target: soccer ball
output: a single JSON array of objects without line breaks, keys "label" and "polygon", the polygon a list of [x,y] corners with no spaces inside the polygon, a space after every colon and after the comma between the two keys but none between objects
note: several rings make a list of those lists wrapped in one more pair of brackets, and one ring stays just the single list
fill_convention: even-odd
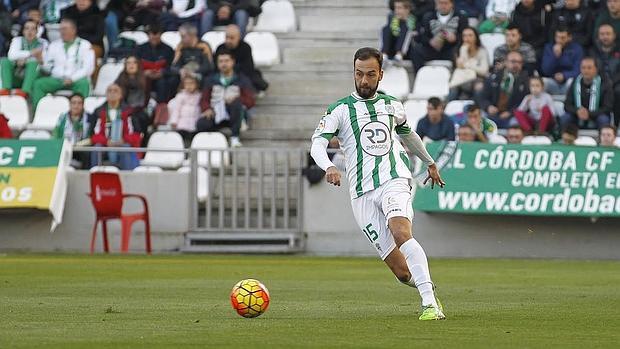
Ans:
[{"label": "soccer ball", "polygon": [[268,290],[260,281],[253,279],[244,279],[235,284],[232,290],[230,297],[232,305],[236,312],[241,316],[248,318],[254,318],[264,313],[269,306],[270,298]]}]

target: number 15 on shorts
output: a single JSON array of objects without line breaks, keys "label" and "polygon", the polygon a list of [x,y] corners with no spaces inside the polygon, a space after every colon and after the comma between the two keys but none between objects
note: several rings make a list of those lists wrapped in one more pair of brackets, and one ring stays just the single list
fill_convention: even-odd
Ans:
[{"label": "number 15 on shorts", "polygon": [[377,240],[378,238],[378,233],[373,229],[372,224],[373,223],[369,223],[363,230],[364,233],[367,237],[371,243]]}]

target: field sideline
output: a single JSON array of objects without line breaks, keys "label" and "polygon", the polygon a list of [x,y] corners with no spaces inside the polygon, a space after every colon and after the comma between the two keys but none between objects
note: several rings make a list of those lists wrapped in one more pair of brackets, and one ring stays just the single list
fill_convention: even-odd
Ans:
[{"label": "field sideline", "polygon": [[[620,262],[592,261],[467,259],[461,260],[431,259],[431,270],[448,317],[442,322],[418,322],[419,298],[415,290],[398,284],[381,261],[375,258],[326,258],[287,256],[200,256],[194,255],[142,256],[22,255],[2,254],[0,258],[0,348],[293,348],[390,348],[430,347],[447,348],[617,348],[620,339]],[[247,277],[259,278],[270,289],[272,303],[267,313],[256,319],[241,319],[230,307],[228,296],[234,282]]]}]

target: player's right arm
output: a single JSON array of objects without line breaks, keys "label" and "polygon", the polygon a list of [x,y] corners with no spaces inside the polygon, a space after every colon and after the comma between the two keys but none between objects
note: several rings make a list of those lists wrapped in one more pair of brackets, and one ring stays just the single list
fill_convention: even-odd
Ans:
[{"label": "player's right arm", "polygon": [[338,135],[340,124],[339,118],[337,112],[337,108],[332,111],[330,107],[319,123],[312,137],[311,155],[317,165],[326,172],[326,178],[327,182],[340,187],[340,180],[341,176],[339,171],[329,158],[327,153],[327,149],[330,139]]}]

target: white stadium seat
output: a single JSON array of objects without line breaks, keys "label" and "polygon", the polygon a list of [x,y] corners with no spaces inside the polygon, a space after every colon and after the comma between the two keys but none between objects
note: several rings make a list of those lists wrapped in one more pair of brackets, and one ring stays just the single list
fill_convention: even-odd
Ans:
[{"label": "white stadium seat", "polygon": [[87,113],[92,114],[95,110],[97,108],[102,105],[106,101],[106,97],[102,96],[90,96],[84,99],[84,109]]},{"label": "white stadium seat", "polygon": [[257,22],[253,30],[256,31],[265,31],[279,33],[296,31],[296,17],[293,5],[287,0],[284,1],[268,0],[261,5],[262,12],[258,17]]},{"label": "white stadium seat", "polygon": [[255,65],[260,66],[271,66],[280,62],[280,52],[277,39],[273,33],[269,32],[251,32],[246,35],[244,40],[252,47],[252,55]]},{"label": "white stadium seat", "polygon": [[450,70],[452,70],[453,66],[453,65],[452,61],[448,60],[433,60],[426,62],[425,66],[438,66],[445,67]]},{"label": "white stadium seat", "polygon": [[[486,33],[480,35],[480,40],[482,45],[487,51],[489,58],[489,64],[493,64],[494,52],[496,48],[502,45],[506,42],[504,34],[500,33]],[[539,34],[544,35],[544,32]]]},{"label": "white stadium seat", "polygon": [[465,105],[466,106],[475,103],[471,100],[453,100],[449,102],[448,103],[444,109],[444,113],[449,116],[455,115],[464,112]]},{"label": "white stadium seat", "polygon": [[163,169],[161,167],[157,166],[138,166],[132,170],[134,171],[132,172],[149,173],[159,173],[163,172]]},{"label": "white stadium seat", "polygon": [[27,101],[23,97],[19,96],[0,96],[0,112],[4,114],[8,120],[9,128],[16,130],[23,130],[28,124],[30,120],[29,111]]},{"label": "white stadium seat", "polygon": [[112,84],[118,77],[124,68],[124,63],[105,63],[99,71],[95,87],[93,91],[93,95],[100,96],[105,96],[107,87]]},{"label": "white stadium seat", "polygon": [[185,157],[183,152],[184,146],[182,137],[176,132],[163,132],[159,131],[152,134],[148,142],[147,149],[160,149],[181,150],[178,152],[160,152],[151,150],[147,150],[144,158],[141,162],[141,165],[146,166],[158,166],[164,168],[177,168],[181,166]]},{"label": "white stadium seat", "polygon": [[96,172],[117,173],[119,172],[119,168],[115,166],[94,166],[89,170],[91,173]]},{"label": "white stadium seat", "polygon": [[552,144],[552,142],[550,138],[546,136],[527,136],[525,137],[524,137],[521,144],[528,145],[548,145]]},{"label": "white stadium seat", "polygon": [[565,113],[564,106],[564,102],[560,101],[554,101],[554,111],[553,111],[555,116],[560,117]]},{"label": "white stadium seat", "polygon": [[42,129],[50,131],[55,127],[61,114],[69,111],[69,102],[68,98],[61,96],[56,96],[48,95],[39,100],[33,121],[29,128],[34,129]]},{"label": "white stadium seat", "polygon": [[180,34],[176,31],[168,31],[161,34],[161,41],[165,44],[172,48],[173,50],[177,47],[181,40]]},{"label": "white stadium seat", "polygon": [[[209,168],[208,159],[208,153],[202,149],[210,149],[210,168],[218,168],[229,164],[229,153],[221,150],[228,149],[229,145],[225,135],[219,132],[201,132],[196,134],[192,140],[190,148],[193,149],[200,149],[204,151],[198,151],[197,158],[198,166]],[[189,159],[183,164],[185,165],[189,165]]]},{"label": "white stadium seat", "polygon": [[614,145],[618,147],[620,147],[620,136],[619,137],[618,136],[614,142]]},{"label": "white stadium seat", "polygon": [[575,145],[582,146],[597,146],[597,143],[595,139],[589,136],[578,136],[575,141]]},{"label": "white stadium seat", "polygon": [[412,130],[415,130],[417,126],[419,120],[423,118],[427,113],[427,104],[428,104],[426,100],[409,100],[404,103],[404,107],[407,118],[408,123]]},{"label": "white stadium seat", "polygon": [[432,66],[424,66],[418,71],[416,75],[412,93],[410,97],[412,99],[427,99],[431,97],[437,97],[441,99],[445,98],[448,94],[449,88],[450,71],[446,67]]},{"label": "white stadium seat", "polygon": [[[198,183],[197,184],[197,196],[199,202],[205,202],[208,194],[209,183],[209,179],[207,170],[202,167],[198,167],[197,178]],[[185,166],[180,168],[179,168],[177,172],[182,173],[190,173],[192,168]]]},{"label": "white stadium seat", "polygon": [[492,133],[488,135],[488,139],[489,143],[494,144],[507,144],[507,139],[501,135]]},{"label": "white stadium seat", "polygon": [[402,67],[390,66],[385,69],[384,72],[383,78],[380,83],[378,89],[385,92],[387,94],[395,97],[402,100],[407,97],[410,89],[409,78],[406,69]]},{"label": "white stadium seat", "polygon": [[208,43],[214,53],[218,47],[225,42],[225,32],[221,31],[208,31],[210,32],[206,32],[202,37],[201,40]]},{"label": "white stadium seat", "polygon": [[22,140],[46,140],[51,138],[51,134],[47,131],[43,130],[25,130],[20,134],[19,139]]},{"label": "white stadium seat", "polygon": [[134,41],[137,45],[141,45],[147,42],[148,42],[148,34],[142,31],[124,31],[119,34],[119,37],[129,39]]}]

